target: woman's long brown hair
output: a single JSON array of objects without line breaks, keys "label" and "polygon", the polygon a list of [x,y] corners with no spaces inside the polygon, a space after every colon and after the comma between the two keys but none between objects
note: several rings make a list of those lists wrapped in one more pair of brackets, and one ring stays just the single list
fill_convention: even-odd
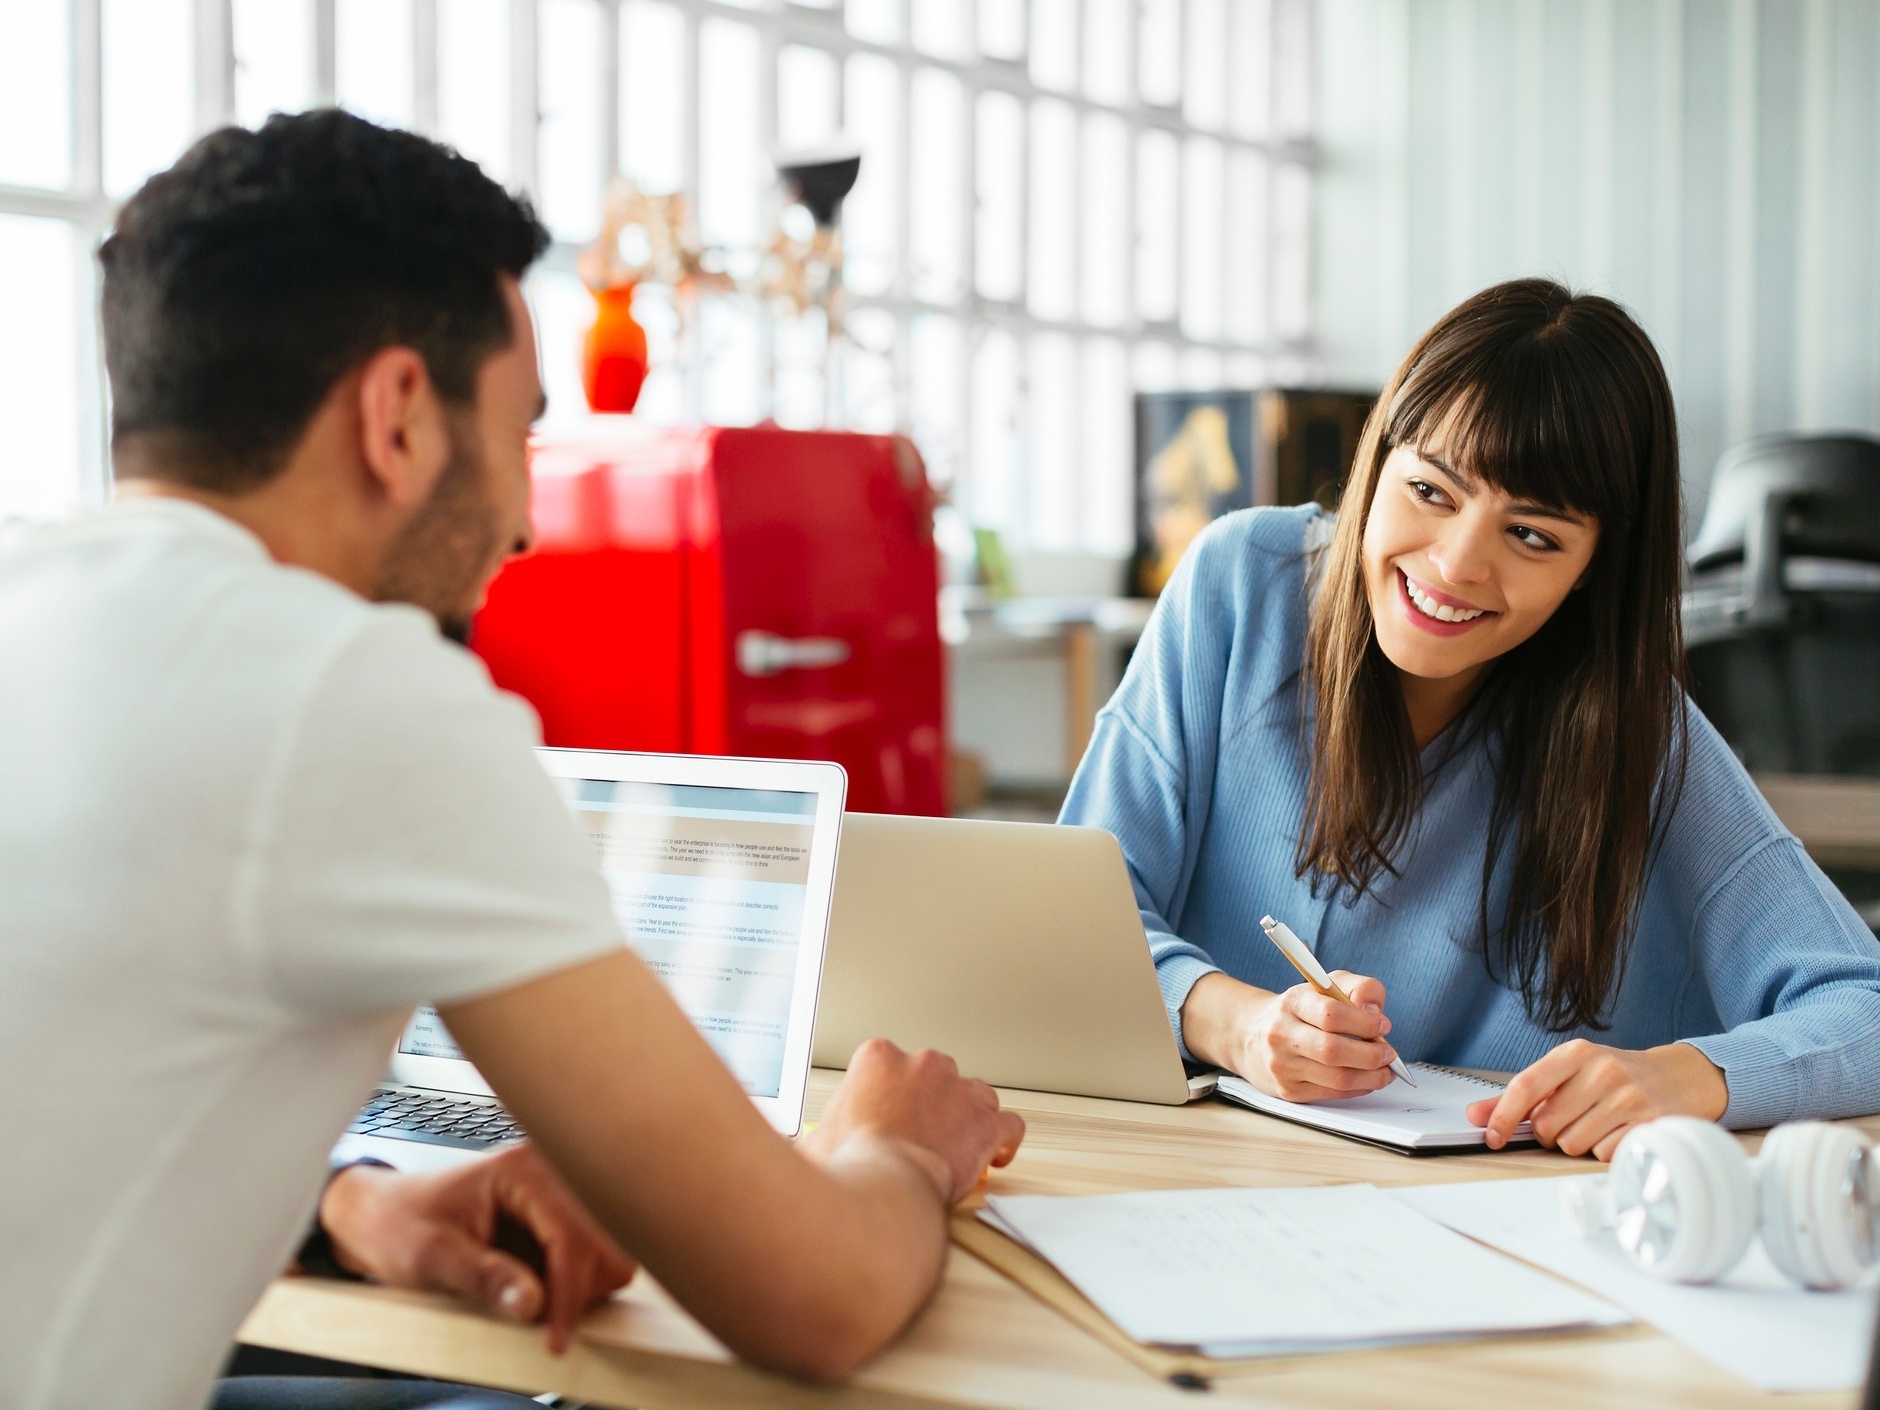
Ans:
[{"label": "woman's long brown hair", "polygon": [[[1387,386],[1367,423],[1320,573],[1308,631],[1307,660],[1315,744],[1297,867],[1357,898],[1391,872],[1423,801],[1424,772],[1395,669],[1377,644],[1363,570],[1361,541],[1382,466],[1392,449],[1439,435],[1444,458],[1519,499],[1596,516],[1600,537],[1586,579],[1533,637],[1498,660],[1465,715],[1450,726],[1457,739],[1479,733],[1495,752],[1497,775],[1480,902],[1481,942],[1491,974],[1519,989],[1530,1015],[1553,1031],[1604,1026],[1605,1007],[1620,980],[1653,854],[1682,785],[1686,747],[1679,600],[1682,537],[1675,414],[1663,367],[1645,332],[1617,304],[1542,280],[1520,280],[1486,289],[1447,314],[1417,342]],[[1504,913],[1490,916],[1490,881],[1512,839]]]}]

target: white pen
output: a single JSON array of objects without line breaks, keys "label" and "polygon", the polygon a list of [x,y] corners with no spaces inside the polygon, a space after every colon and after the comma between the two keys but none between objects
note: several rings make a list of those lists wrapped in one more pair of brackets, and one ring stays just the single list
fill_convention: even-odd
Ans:
[{"label": "white pen", "polygon": [[[1267,936],[1309,984],[1320,993],[1351,1005],[1353,1000],[1337,986],[1309,948],[1288,926],[1268,915],[1261,918],[1261,927]],[[1388,1066],[1394,1075],[1412,1087],[1418,1086],[1401,1057],[1394,1057]]]}]

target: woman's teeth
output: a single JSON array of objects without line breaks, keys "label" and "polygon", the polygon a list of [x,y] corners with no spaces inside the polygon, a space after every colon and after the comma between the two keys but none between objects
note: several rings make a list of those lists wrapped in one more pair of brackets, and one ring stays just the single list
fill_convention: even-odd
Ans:
[{"label": "woman's teeth", "polygon": [[1466,622],[1484,615],[1486,609],[1472,609],[1456,608],[1440,603],[1423,591],[1405,574],[1404,579],[1408,596],[1419,611],[1435,619],[1446,622]]}]

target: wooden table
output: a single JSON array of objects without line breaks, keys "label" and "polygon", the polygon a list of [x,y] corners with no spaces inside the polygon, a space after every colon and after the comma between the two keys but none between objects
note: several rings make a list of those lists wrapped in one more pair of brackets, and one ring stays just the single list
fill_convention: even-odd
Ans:
[{"label": "wooden table", "polygon": [[1763,775],[1756,776],[1755,781],[1785,826],[1796,835],[1819,866],[1880,869],[1880,779],[1819,775]]},{"label": "wooden table", "polygon": [[[816,1389],[740,1365],[644,1277],[584,1322],[577,1345],[564,1359],[548,1356],[538,1330],[508,1327],[439,1298],[306,1278],[283,1278],[267,1292],[242,1329],[243,1342],[444,1378],[651,1410],[724,1410],[746,1406],[891,1407],[976,1406],[1050,1410],[1197,1405],[1197,1394],[1155,1380],[956,1247],[939,1294],[903,1340],[841,1390]],[[1418,1160],[1397,1156],[1212,1101],[1182,1109],[1010,1091],[1004,1097],[1030,1124],[1025,1148],[994,1186],[1008,1192],[1089,1193],[1175,1187],[1307,1185],[1359,1181],[1390,1185],[1590,1172],[1593,1164],[1535,1150]],[[1575,1407],[1844,1407],[1856,1402],[1853,1394],[1769,1395],[1738,1382],[1673,1341],[1641,1325],[1610,1331],[1275,1360],[1251,1375],[1217,1381],[1206,1403],[1309,1407],[1521,1405],[1523,1410]],[[810,1109],[817,1112],[838,1074],[817,1072],[812,1079]]]}]

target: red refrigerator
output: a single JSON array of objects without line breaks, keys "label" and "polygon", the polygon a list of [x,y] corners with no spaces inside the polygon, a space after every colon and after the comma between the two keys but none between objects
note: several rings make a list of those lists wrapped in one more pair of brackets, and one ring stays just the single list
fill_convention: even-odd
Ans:
[{"label": "red refrigerator", "polygon": [[919,455],[905,438],[758,428],[653,431],[622,421],[576,436],[542,436],[535,445],[532,509],[536,547],[501,570],[475,623],[473,643],[497,682],[535,705],[549,745],[834,760],[849,772],[848,807],[858,810],[938,815],[944,812],[945,728],[931,493]]}]

